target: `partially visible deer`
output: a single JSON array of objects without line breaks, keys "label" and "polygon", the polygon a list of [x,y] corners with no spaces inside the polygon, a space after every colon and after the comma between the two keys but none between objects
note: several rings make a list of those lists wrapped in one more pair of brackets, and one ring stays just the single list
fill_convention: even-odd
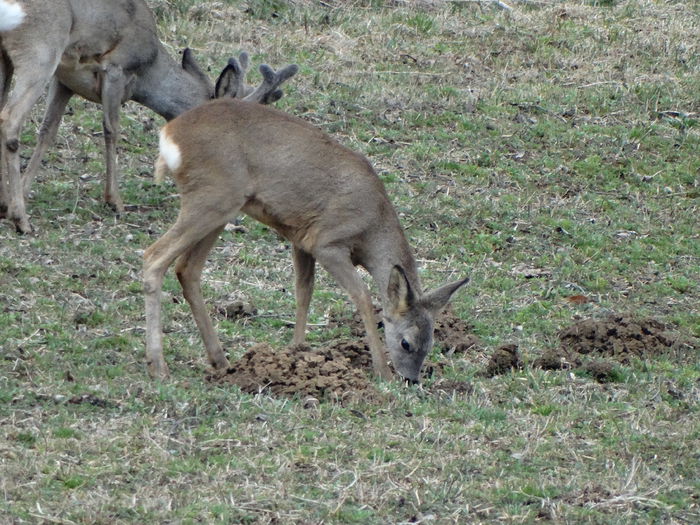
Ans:
[{"label": "partially visible deer", "polygon": [[[123,211],[124,206],[118,190],[116,159],[116,144],[119,131],[119,110],[122,103],[133,100],[150,108],[168,120],[214,97],[226,95],[264,103],[276,101],[282,94],[277,87],[296,72],[296,66],[290,66],[276,74],[269,68],[263,71],[265,78],[261,86],[254,90],[243,83],[244,74],[230,63],[222,72],[215,87],[199,66],[188,49],[184,51],[181,66],[170,57],[159,40],[153,16],[143,0],[0,0],[0,215],[11,219],[20,233],[31,232],[31,227],[25,207],[25,198],[46,151],[54,139],[67,103],[74,94],[102,105],[106,168],[104,199],[117,213]],[[35,149],[22,180],[19,158],[19,139],[22,123],[50,80],[50,85],[45,116],[41,125]],[[241,56],[241,66],[247,68],[247,57]],[[13,76],[15,80],[14,90],[10,91]]]},{"label": "partially visible deer", "polygon": [[271,108],[242,101],[225,99],[206,103],[167,123],[160,132],[160,154],[156,163],[156,180],[171,172],[181,193],[181,209],[176,223],[163,236],[145,251],[143,276],[146,312],[147,359],[150,375],[160,378],[169,375],[162,351],[161,292],[165,271],[176,260],[175,270],[204,342],[210,363],[218,370],[229,366],[205,306],[200,287],[202,269],[209,252],[226,223],[242,212],[269,226],[291,242],[296,281],[296,321],[293,343],[303,343],[317,260],[349,294],[361,314],[367,335],[375,373],[386,380],[392,376],[376,324],[370,293],[354,266],[361,265],[372,275],[381,296],[387,351],[398,375],[417,383],[422,364],[433,343],[434,317],[467,279],[456,281],[428,293],[422,293],[416,263],[395,212],[382,183],[365,157],[348,149],[304,121]]}]

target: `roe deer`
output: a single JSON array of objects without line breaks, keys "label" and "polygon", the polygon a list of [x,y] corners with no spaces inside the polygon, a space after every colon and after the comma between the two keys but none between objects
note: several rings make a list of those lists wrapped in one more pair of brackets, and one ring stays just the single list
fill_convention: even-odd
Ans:
[{"label": "roe deer", "polygon": [[144,252],[144,283],[146,318],[147,359],[150,375],[163,378],[169,373],[162,353],[161,296],[162,282],[167,268],[176,260],[175,270],[204,342],[210,362],[217,370],[229,366],[205,306],[200,288],[201,274],[206,257],[226,223],[242,212],[274,229],[291,242],[296,281],[296,321],[293,343],[304,342],[308,310],[313,287],[315,262],[319,262],[349,294],[361,314],[369,342],[375,374],[387,379],[392,376],[376,324],[370,292],[355,268],[356,264],[368,269],[381,295],[387,351],[397,373],[411,382],[417,382],[424,359],[432,346],[434,316],[468,279],[456,281],[431,292],[422,294],[416,263],[384,187],[366,158],[344,147],[329,136],[300,119],[268,107],[237,100],[226,99],[209,102],[187,112],[163,126],[160,136],[160,154],[156,163],[156,179],[160,180],[166,171],[173,175],[181,195],[181,207],[176,223]]},{"label": "roe deer", "polygon": [[[242,71],[229,61],[215,87],[186,48],[180,66],[168,54],[159,40],[153,15],[143,0],[0,0],[0,215],[11,219],[20,233],[31,232],[31,227],[25,207],[25,197],[47,149],[53,141],[67,103],[73,94],[102,105],[106,168],[104,200],[117,212],[123,211],[124,207],[117,185],[116,144],[119,128],[119,110],[122,103],[133,100],[148,107],[169,120],[213,97],[226,95],[266,103],[276,101],[282,94],[277,87],[296,72],[296,66],[289,66],[275,76],[268,67],[263,73],[266,79],[256,91],[242,84],[248,57],[241,55]],[[37,139],[37,144],[22,181],[18,151],[21,124],[51,79],[46,111]],[[9,92],[13,75],[16,87]]]}]

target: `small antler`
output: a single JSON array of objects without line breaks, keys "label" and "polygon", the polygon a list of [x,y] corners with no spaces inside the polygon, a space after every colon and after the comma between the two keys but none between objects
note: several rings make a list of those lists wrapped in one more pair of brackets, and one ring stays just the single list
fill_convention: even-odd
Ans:
[{"label": "small antler", "polygon": [[258,102],[265,104],[269,104],[278,100],[282,97],[283,93],[279,86],[298,72],[298,67],[295,63],[286,66],[277,72],[265,63],[259,66],[259,70],[263,76],[263,82],[251,93],[245,96],[243,100]]},{"label": "small antler", "polygon": [[228,60],[228,64],[217,81],[215,89],[215,98],[229,97],[266,104],[272,103],[280,99],[284,93],[278,87],[298,72],[298,68],[296,64],[287,65],[278,72],[266,64],[262,64],[259,69],[263,77],[262,83],[256,88],[246,85],[245,78],[249,63],[249,58],[247,52],[242,52],[237,60],[234,56]]}]

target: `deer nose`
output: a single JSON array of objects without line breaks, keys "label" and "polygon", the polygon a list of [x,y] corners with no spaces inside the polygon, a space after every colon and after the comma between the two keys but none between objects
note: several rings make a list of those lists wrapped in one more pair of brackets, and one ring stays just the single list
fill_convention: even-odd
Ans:
[{"label": "deer nose", "polygon": [[412,379],[404,377],[402,378],[407,385],[411,386],[420,384],[420,381],[416,379]]}]

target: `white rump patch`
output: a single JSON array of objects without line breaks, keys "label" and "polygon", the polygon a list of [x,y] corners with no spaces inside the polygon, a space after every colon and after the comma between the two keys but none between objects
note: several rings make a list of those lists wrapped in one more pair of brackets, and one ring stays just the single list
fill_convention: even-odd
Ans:
[{"label": "white rump patch", "polygon": [[0,32],[12,30],[21,24],[25,17],[25,13],[21,6],[12,0],[0,0]]},{"label": "white rump patch", "polygon": [[162,128],[160,132],[159,147],[160,156],[164,161],[169,170],[172,172],[176,171],[182,164],[182,155],[179,146],[167,136],[166,128]]}]

